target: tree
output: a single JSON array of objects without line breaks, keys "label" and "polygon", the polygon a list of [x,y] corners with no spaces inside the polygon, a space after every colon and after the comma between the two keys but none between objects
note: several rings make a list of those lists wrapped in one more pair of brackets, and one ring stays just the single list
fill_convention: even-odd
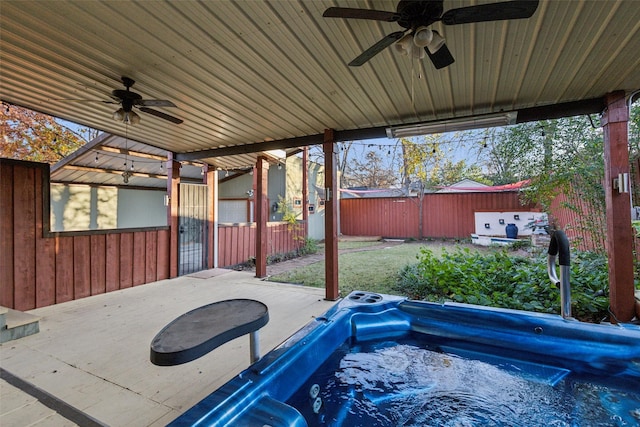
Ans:
[{"label": "tree", "polygon": [[[351,149],[354,142],[349,141],[338,144],[338,150],[336,158],[336,166],[341,182],[340,187],[350,187],[349,177],[347,173],[348,166],[351,160]],[[309,155],[309,159],[314,162],[320,164],[324,164],[324,153],[322,145],[314,145],[310,146]]]},{"label": "tree", "polygon": [[0,157],[48,163],[55,163],[73,152],[86,143],[82,137],[72,130],[62,125],[50,116],[13,105],[3,104],[0,114],[2,119],[0,123]]},{"label": "tree", "polygon": [[348,164],[347,173],[349,180],[350,186],[362,186],[370,188],[388,188],[394,186],[397,181],[396,177],[392,169],[384,168],[382,159],[379,154],[374,151],[368,151],[365,155],[363,161],[356,159]]},{"label": "tree", "polygon": [[490,185],[493,183],[485,177],[481,167],[478,165],[468,165],[465,159],[457,162],[454,162],[449,159],[445,159],[440,166],[435,170],[435,174],[431,179],[430,186],[437,188],[449,186],[466,178],[472,180]]},{"label": "tree", "polygon": [[439,147],[438,141],[439,135],[428,135],[423,137],[422,143],[406,138],[401,138],[403,163],[402,168],[402,183],[406,193],[405,194],[410,195],[411,190],[415,190],[417,195],[416,203],[418,204],[419,212],[418,239],[422,239],[423,235],[423,203],[425,191],[431,181],[428,177],[437,175],[437,166],[443,155]]}]

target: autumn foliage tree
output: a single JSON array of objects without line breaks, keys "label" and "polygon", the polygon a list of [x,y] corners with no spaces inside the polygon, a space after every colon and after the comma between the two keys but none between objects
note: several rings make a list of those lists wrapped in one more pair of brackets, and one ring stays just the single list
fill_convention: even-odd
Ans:
[{"label": "autumn foliage tree", "polygon": [[3,104],[0,113],[0,157],[47,163],[55,163],[73,152],[86,143],[82,137],[72,130],[57,122],[53,117],[14,105]]}]

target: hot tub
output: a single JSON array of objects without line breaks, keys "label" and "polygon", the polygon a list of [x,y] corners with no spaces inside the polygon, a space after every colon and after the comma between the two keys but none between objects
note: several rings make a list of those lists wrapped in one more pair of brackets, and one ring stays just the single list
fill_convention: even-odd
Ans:
[{"label": "hot tub", "polygon": [[224,426],[429,426],[503,426],[532,425],[573,426],[640,426],[640,327],[588,324],[558,316],[453,303],[440,304],[413,301],[398,297],[361,292],[354,292],[233,379],[177,418],[171,425]]}]

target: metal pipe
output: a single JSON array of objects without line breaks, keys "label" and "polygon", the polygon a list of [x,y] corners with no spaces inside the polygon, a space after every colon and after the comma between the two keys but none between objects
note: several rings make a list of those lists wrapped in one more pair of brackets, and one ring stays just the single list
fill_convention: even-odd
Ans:
[{"label": "metal pipe", "polygon": [[[553,284],[560,288],[561,300],[561,314],[563,318],[567,319],[571,318],[571,304],[570,281],[570,253],[569,242],[564,232],[560,230],[555,230],[551,236],[551,240],[548,251],[547,268],[548,275]],[[556,276],[555,261],[559,253],[560,275],[560,279]]]},{"label": "metal pipe", "polygon": [[250,360],[252,364],[259,360],[260,359],[259,338],[258,332],[257,330],[250,333]]}]

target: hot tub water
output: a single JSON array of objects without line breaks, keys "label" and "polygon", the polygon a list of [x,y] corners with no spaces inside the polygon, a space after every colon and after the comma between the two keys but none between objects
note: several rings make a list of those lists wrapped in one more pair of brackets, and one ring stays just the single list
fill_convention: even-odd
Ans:
[{"label": "hot tub water", "polygon": [[[443,352],[440,347],[430,348],[421,338],[411,337],[402,339],[365,342],[350,346],[348,342],[342,345],[287,402],[300,411],[310,426],[558,426],[640,426],[640,392],[616,389],[614,384],[597,384],[570,374],[568,370],[494,357],[492,363],[467,358],[451,352]],[[318,390],[316,399],[309,399],[307,392],[312,388]]]}]

